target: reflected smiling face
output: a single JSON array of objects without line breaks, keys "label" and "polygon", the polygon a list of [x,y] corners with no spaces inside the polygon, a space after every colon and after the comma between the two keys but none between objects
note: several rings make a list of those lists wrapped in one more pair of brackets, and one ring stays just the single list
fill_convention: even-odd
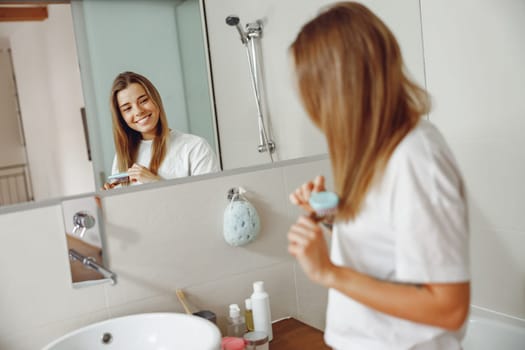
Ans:
[{"label": "reflected smiling face", "polygon": [[144,140],[150,140],[155,137],[156,127],[159,120],[159,108],[149,96],[141,85],[137,83],[132,83],[126,88],[117,93],[117,100],[121,115],[128,126],[135,131],[140,132]]}]

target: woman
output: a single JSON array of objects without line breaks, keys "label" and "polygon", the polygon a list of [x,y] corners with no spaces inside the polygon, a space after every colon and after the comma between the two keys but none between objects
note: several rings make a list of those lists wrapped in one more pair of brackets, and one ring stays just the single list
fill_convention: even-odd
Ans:
[{"label": "woman", "polygon": [[[219,171],[219,166],[214,153],[210,146],[203,138],[169,129],[166,116],[160,95],[152,83],[142,75],[131,72],[125,72],[118,75],[113,82],[110,99],[113,125],[113,131],[116,153],[112,169],[112,174],[121,173],[127,173],[130,182],[138,184],[173,178],[196,175]],[[117,186],[117,181],[103,185],[105,190]]]},{"label": "woman", "polygon": [[[335,191],[340,199],[334,223],[329,254],[319,223],[310,216],[301,216],[288,232],[289,250],[311,280],[329,289],[325,341],[335,349],[459,349],[469,308],[470,293],[468,251],[468,227],[467,206],[462,178],[452,154],[436,128],[422,117],[428,110],[427,94],[404,75],[400,49],[393,35],[383,22],[364,6],[353,2],[344,2],[327,9],[303,27],[291,47],[300,95],[309,117],[326,136],[333,171]],[[312,192],[325,190],[324,177],[317,177],[296,190],[290,197],[291,202],[311,212],[308,200]]]}]

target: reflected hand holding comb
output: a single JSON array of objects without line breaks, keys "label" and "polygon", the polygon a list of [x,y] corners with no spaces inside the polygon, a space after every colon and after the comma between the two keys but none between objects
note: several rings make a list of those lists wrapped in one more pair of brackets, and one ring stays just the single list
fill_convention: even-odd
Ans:
[{"label": "reflected hand holding comb", "polygon": [[162,178],[152,172],[147,168],[139,164],[135,163],[125,172],[118,173],[108,176],[107,181],[104,185],[103,189],[106,190],[110,189],[124,185],[128,185],[132,183],[139,184],[149,183],[158,181]]},{"label": "reflected hand holding comb", "polygon": [[148,168],[137,163],[135,163],[128,169],[127,173],[129,176],[129,181],[133,183],[142,184],[155,182],[161,180],[161,178],[159,175],[155,174]]},{"label": "reflected hand holding comb", "polygon": [[127,184],[130,182],[130,178],[128,173],[126,172],[121,172],[123,173],[119,173],[108,176],[107,181],[104,185],[103,188],[104,190],[108,190],[113,188],[122,184]]}]

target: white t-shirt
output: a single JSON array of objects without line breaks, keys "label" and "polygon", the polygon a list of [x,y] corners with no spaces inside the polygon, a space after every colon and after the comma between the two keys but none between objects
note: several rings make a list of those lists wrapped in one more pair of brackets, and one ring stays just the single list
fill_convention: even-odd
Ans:
[{"label": "white t-shirt", "polygon": [[[158,170],[158,175],[164,179],[170,179],[203,174],[220,171],[219,164],[214,152],[205,139],[195,135],[182,133],[176,130],[171,130],[166,155]],[[136,163],[149,168],[152,150],[153,140],[141,140],[139,147],[138,154]],[[118,173],[117,158],[115,154],[112,169],[112,174]]]},{"label": "white t-shirt", "polygon": [[[362,210],[354,220],[335,223],[332,236],[331,259],[336,265],[350,267],[358,271],[382,280],[412,283],[445,283],[462,282],[470,280],[469,265],[469,233],[466,197],[462,178],[453,156],[439,131],[428,121],[423,120],[400,142],[389,160],[382,179],[367,193]],[[465,326],[459,332],[451,332],[444,329],[405,320],[382,313],[357,302],[335,290],[331,289],[329,295],[325,341],[335,349],[395,350],[400,349],[434,350],[441,349],[452,350],[461,348],[460,343]]]}]

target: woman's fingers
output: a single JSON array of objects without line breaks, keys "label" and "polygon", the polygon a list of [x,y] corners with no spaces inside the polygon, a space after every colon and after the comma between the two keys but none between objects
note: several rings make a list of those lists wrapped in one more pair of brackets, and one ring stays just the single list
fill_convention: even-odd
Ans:
[{"label": "woman's fingers", "polygon": [[144,183],[148,183],[158,181],[162,178],[159,176],[150,171],[148,168],[138,164],[133,164],[133,166],[127,170],[130,177],[131,181],[136,182]]},{"label": "woman's fingers", "polygon": [[301,202],[299,198],[296,194],[295,192],[289,195],[289,199],[292,204],[297,205],[301,205]]},{"label": "woman's fingers", "polygon": [[292,204],[300,206],[308,206],[308,201],[313,188],[314,188],[314,183],[311,181],[304,183],[301,187],[297,188],[294,192],[290,194],[289,198]]},{"label": "woman's fingers", "polygon": [[325,180],[324,176],[320,175],[314,179],[314,183],[313,190],[315,192],[321,192],[326,190],[325,185]]},{"label": "woman's fingers", "polygon": [[131,176],[135,176],[140,174],[145,168],[140,165],[135,163],[128,170],[128,174]]},{"label": "woman's fingers", "polygon": [[326,274],[331,265],[329,254],[322,230],[312,219],[306,216],[300,216],[295,224],[291,226],[288,235],[288,252],[295,257],[303,270],[309,278],[313,281],[321,284]]},{"label": "woman's fingers", "polygon": [[103,188],[101,189],[106,190],[108,190],[113,188],[113,187],[112,185],[108,183],[104,183]]},{"label": "woman's fingers", "polygon": [[294,192],[289,195],[289,199],[292,204],[297,205],[302,207],[308,211],[312,211],[309,205],[309,200],[312,192],[319,192],[325,190],[325,180],[324,176],[318,175],[313,181],[309,181],[305,183],[294,191]]},{"label": "woman's fingers", "polygon": [[128,173],[131,180],[131,181],[136,182],[142,179],[140,178],[145,175],[146,168],[136,163],[134,163],[131,168],[128,169]]},{"label": "woman's fingers", "polygon": [[309,181],[301,186],[299,190],[304,201],[304,202],[308,202],[309,199],[312,191],[314,187],[314,183],[311,181]]},{"label": "woman's fingers", "polygon": [[296,257],[302,253],[303,251],[303,247],[296,244],[290,243],[288,246],[288,253],[295,257]]},{"label": "woman's fingers", "polygon": [[288,239],[289,243],[303,247],[307,246],[309,244],[316,239],[320,232],[321,232],[318,226],[309,218],[305,216],[301,216],[295,224],[290,227],[288,234]]}]

